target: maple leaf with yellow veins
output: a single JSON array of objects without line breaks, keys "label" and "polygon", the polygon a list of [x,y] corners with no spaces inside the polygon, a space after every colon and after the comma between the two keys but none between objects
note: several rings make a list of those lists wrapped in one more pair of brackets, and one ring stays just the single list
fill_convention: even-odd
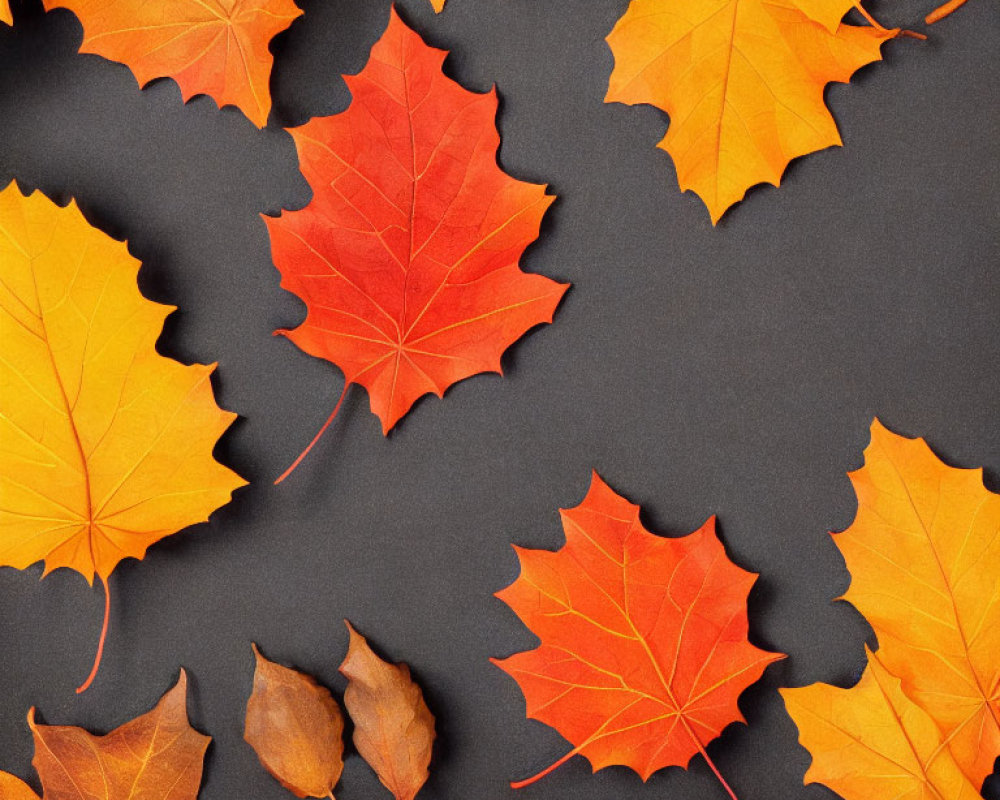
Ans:
[{"label": "maple leaf with yellow veins", "polygon": [[79,691],[88,687],[98,668],[108,624],[107,580],[122,558],[142,559],[151,544],[190,525],[204,520],[246,482],[211,456],[217,440],[236,416],[217,407],[209,378],[215,365],[184,365],[156,353],[155,342],[172,307],[149,302],[137,290],[138,263],[122,244],[89,225],[74,204],[62,209],[37,192],[25,198],[13,184],[0,193],[0,420],[0,565],[21,569],[44,559],[46,574],[62,566],[77,571],[89,581],[98,576],[106,591],[105,619],[93,672]]},{"label": "maple leaf with yellow veins", "polygon": [[869,800],[876,798],[959,800],[973,800],[981,797],[959,767],[934,721],[905,695],[897,678],[890,674],[874,655],[869,654],[869,666],[856,687],[843,689],[825,684],[780,690],[789,713],[799,729],[801,743],[812,755],[813,761],[805,777],[805,783],[821,783],[848,800]]},{"label": "maple leaf with yellow veins", "polygon": [[238,107],[260,128],[266,124],[271,105],[269,81],[273,58],[268,49],[269,41],[302,13],[290,0],[94,0],[43,0],[47,11],[61,6],[74,12],[85,29],[81,52],[92,53],[126,64],[133,71],[141,87],[155,78],[170,77],[178,83],[185,101],[196,94],[208,94],[220,105],[232,104]]},{"label": "maple leaf with yellow veins", "polygon": [[[841,25],[832,32],[806,15],[799,6],[806,0],[634,0],[607,39],[616,60],[605,102],[654,105],[671,115],[669,130],[659,146],[673,156],[681,190],[693,189],[707,205],[714,223],[753,186],[760,183],[778,184],[790,160],[841,143],[836,124],[824,101],[824,86],[833,81],[847,82],[858,68],[880,59],[881,44],[898,33],[879,28]],[[820,0],[810,0],[810,5],[818,14]]]},{"label": "maple leaf with yellow veins", "polygon": [[875,420],[863,467],[850,475],[860,506],[851,527],[834,537],[853,579],[845,596],[868,620],[879,638],[879,660],[901,680],[904,691],[931,716],[944,733],[957,760],[974,786],[981,786],[1000,751],[1000,496],[984,488],[981,469],[956,469],[941,462],[922,439],[907,439],[892,433]]}]

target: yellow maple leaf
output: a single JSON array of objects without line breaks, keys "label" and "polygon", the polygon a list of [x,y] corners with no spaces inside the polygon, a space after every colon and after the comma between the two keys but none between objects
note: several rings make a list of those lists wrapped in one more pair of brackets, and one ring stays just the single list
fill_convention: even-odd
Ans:
[{"label": "yellow maple leaf", "polygon": [[973,800],[981,797],[957,764],[933,720],[907,697],[901,688],[899,679],[890,674],[874,655],[869,654],[869,666],[856,687],[843,689],[825,684],[779,690],[789,713],[799,729],[800,742],[814,758],[805,777],[805,783],[822,783],[847,800],[872,800],[876,798],[959,800]]},{"label": "yellow maple leaf", "polygon": [[46,574],[60,567],[72,568],[92,583],[95,573],[104,584],[122,558],[143,558],[149,545],[207,517],[246,482],[211,457],[216,441],[236,416],[217,407],[209,378],[215,365],[184,365],[158,354],[154,346],[165,318],[174,308],[147,301],[137,290],[138,263],[122,244],[89,225],[74,204],[62,209],[37,192],[25,198],[13,184],[0,193],[0,442],[0,565],[21,569],[44,559]]},{"label": "yellow maple leaf", "polygon": [[879,660],[900,679],[905,692],[932,717],[948,739],[953,753],[972,783],[980,787],[1000,752],[1000,496],[983,487],[981,469],[954,469],[941,462],[922,439],[907,439],[891,432],[875,420],[863,468],[849,474],[860,504],[855,520],[847,530],[834,536],[853,578],[845,597],[867,618],[879,638]]},{"label": "yellow maple leaf", "polygon": [[185,101],[195,94],[208,94],[220,105],[235,104],[260,128],[266,124],[271,105],[269,81],[273,58],[268,49],[269,41],[302,13],[291,0],[43,0],[46,10],[61,7],[71,9],[85,28],[81,52],[94,53],[129,66],[141,86],[156,78],[171,77],[178,83]]},{"label": "yellow maple leaf", "polygon": [[789,162],[799,156],[842,143],[837,127],[824,102],[824,88],[830,81],[847,81],[858,68],[880,59],[880,44],[897,33],[876,28],[841,25],[831,32],[805,15],[797,4],[805,0],[634,0],[607,39],[616,60],[605,102],[654,105],[671,115],[669,130],[659,146],[673,156],[681,190],[693,189],[706,203],[714,223],[753,186],[762,182],[778,185]]}]

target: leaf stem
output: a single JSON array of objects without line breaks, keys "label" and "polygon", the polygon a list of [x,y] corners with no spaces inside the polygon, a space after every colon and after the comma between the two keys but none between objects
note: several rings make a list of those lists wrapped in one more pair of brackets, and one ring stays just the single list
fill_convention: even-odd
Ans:
[{"label": "leaf stem", "polygon": [[[917,32],[903,29],[894,31],[885,27],[880,23],[858,2],[855,6],[857,10],[874,28],[882,33],[887,34],[895,33],[896,37],[906,37],[921,40],[927,40],[926,36]],[[965,3],[965,0],[960,1]]]},{"label": "leaf stem", "polygon": [[950,0],[933,11],[925,18],[925,22],[929,25],[937,22],[953,13],[965,4],[966,0]]},{"label": "leaf stem", "polygon": [[537,774],[527,779],[510,783],[511,789],[518,789],[526,787],[536,782],[549,774],[578,754],[580,748],[576,748],[565,755],[554,763]]},{"label": "leaf stem", "polygon": [[91,685],[96,677],[101,663],[109,626],[110,608],[110,590],[108,582],[106,578],[101,575],[101,582],[104,589],[105,603],[104,618],[95,660],[91,671],[89,675],[82,685],[76,689],[76,694],[81,694],[87,690]]},{"label": "leaf stem", "polygon": [[728,794],[731,800],[738,800],[736,794],[723,777],[711,758],[710,758],[705,750],[699,744],[699,748],[701,751],[703,757],[712,771]]},{"label": "leaf stem", "polygon": [[888,29],[886,28],[873,17],[864,7],[860,1],[854,5],[857,10],[869,23],[871,25],[880,31],[886,32]]},{"label": "leaf stem", "polygon": [[309,444],[288,468],[274,481],[274,485],[280,484],[294,471],[320,439],[336,417],[346,396],[348,389],[352,384],[345,379],[345,383],[341,394],[331,414],[315,436]]}]

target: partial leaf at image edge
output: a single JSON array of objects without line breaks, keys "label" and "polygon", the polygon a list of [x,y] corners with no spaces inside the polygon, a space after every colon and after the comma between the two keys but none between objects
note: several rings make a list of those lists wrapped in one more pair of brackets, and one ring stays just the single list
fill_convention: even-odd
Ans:
[{"label": "partial leaf at image edge", "polygon": [[788,712],[798,727],[801,745],[813,756],[804,783],[821,783],[847,800],[871,800],[875,798],[905,797],[938,798],[942,800],[978,800],[981,796],[960,768],[939,729],[929,715],[907,697],[898,680],[881,664],[877,655],[869,653],[869,666],[856,686],[847,690],[821,683],[802,688],[779,689]]},{"label": "partial leaf at image edge", "polygon": [[25,783],[18,778],[8,773],[0,771],[0,800],[41,800],[41,798]]},{"label": "partial leaf at image edge", "polygon": [[714,516],[695,532],[675,539],[652,534],[641,524],[639,507],[619,495],[594,472],[588,494],[579,506],[561,511],[566,544],[556,552],[515,548],[521,564],[521,575],[498,595],[542,642],[538,648],[493,662],[517,681],[526,699],[526,715],[554,728],[574,746],[568,754],[533,778],[512,784],[516,789],[535,782],[577,754],[587,757],[595,771],[614,765],[629,766],[645,780],[662,767],[686,766],[700,753],[732,799],[737,797],[706,752],[706,746],[730,724],[744,721],[737,702],[742,691],[759,679],[767,666],[785,656],[759,649],[748,641],[747,596],[758,576],[733,565],[716,533]]},{"label": "partial leaf at image edge", "polygon": [[210,380],[215,365],[185,365],[160,355],[154,348],[165,318],[174,308],[151,302],[140,295],[136,281],[139,264],[121,243],[89,225],[74,203],[62,209],[37,192],[25,198],[13,183],[0,193],[0,341],[4,341],[4,356],[0,363],[0,435],[5,451],[0,467],[0,565],[22,569],[44,559],[44,576],[59,568],[73,569],[92,583],[95,574],[105,587],[105,620],[93,672],[81,690],[92,681],[100,661],[110,610],[108,578],[123,558],[143,559],[150,544],[207,518],[246,482],[211,455],[219,438],[236,416],[217,407]]},{"label": "partial leaf at image edge", "polygon": [[861,66],[880,60],[882,44],[899,33],[881,28],[840,24],[832,32],[803,13],[802,6],[821,12],[818,0],[633,0],[607,39],[615,60],[605,101],[632,104],[652,104],[671,116],[667,133],[658,146],[671,154],[681,190],[694,190],[706,204],[714,224],[757,183],[779,184],[788,163],[798,157],[842,143],[836,123],[825,103],[824,92],[829,82],[847,82]]},{"label": "partial leaf at image edge", "polygon": [[79,18],[84,30],[81,52],[94,54],[128,65],[141,87],[157,78],[170,77],[178,83],[185,101],[198,94],[208,94],[220,107],[230,103],[241,109],[256,126],[265,127],[271,106],[269,85],[272,63],[269,42],[303,12],[290,0],[241,0],[235,3],[206,3],[200,0],[54,0],[43,0],[45,9],[68,8]]},{"label": "partial leaf at image edge", "polygon": [[981,787],[1000,751],[1000,497],[983,486],[982,469],[958,469],[944,464],[922,439],[910,439],[894,434],[875,419],[863,467],[849,474],[859,504],[856,518],[848,529],[834,536],[852,578],[844,598],[863,614],[878,635],[880,663],[902,680],[903,690],[944,732],[954,756],[974,786]]}]

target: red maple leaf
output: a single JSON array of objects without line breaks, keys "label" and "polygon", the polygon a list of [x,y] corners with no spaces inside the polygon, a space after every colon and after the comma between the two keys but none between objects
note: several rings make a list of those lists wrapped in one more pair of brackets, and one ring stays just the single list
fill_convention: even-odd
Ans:
[{"label": "red maple leaf", "polygon": [[645,779],[664,766],[684,766],[700,752],[732,798],[736,797],[704,750],[731,722],[744,721],[737,704],[738,695],[783,655],[764,651],[748,643],[746,597],[757,576],[733,565],[716,535],[714,516],[692,535],[668,539],[648,532],[639,521],[639,507],[619,496],[594,473],[590,490],[579,507],[561,511],[567,544],[557,552],[516,548],[522,567],[520,578],[496,595],[510,606],[541,641],[540,647],[494,662],[518,682],[526,698],[528,716],[553,727],[575,746],[568,754],[535,777],[512,785],[517,789],[538,780],[575,755],[585,755],[596,770],[612,765],[626,765]]},{"label": "red maple leaf", "polygon": [[535,325],[549,321],[568,285],[521,271],[517,262],[525,248],[537,237],[541,218],[554,199],[543,187],[509,177],[497,166],[496,92],[473,94],[443,75],[441,68],[446,52],[429,47],[392,10],[388,27],[361,74],[345,78],[354,98],[347,111],[292,129],[303,172],[315,195],[304,210],[267,219],[274,260],[283,277],[282,286],[298,295],[309,306],[306,321],[295,330],[281,331],[306,352],[335,363],[345,374],[345,388],[354,382],[364,386],[385,433],[426,393],[441,395],[453,383],[480,372],[501,372],[500,358],[505,349]]}]

